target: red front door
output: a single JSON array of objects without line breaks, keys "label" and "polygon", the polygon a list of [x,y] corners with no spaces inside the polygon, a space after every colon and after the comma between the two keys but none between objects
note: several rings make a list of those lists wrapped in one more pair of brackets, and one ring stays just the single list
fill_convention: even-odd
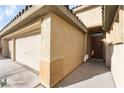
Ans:
[{"label": "red front door", "polygon": [[103,59],[103,37],[91,37],[91,58],[94,58]]}]

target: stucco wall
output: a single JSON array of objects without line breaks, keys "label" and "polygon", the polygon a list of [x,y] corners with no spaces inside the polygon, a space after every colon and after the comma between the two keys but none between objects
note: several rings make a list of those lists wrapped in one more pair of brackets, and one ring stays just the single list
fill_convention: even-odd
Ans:
[{"label": "stucco wall", "polygon": [[[124,38],[124,34],[123,27],[124,29],[123,22],[124,16],[123,12],[124,10],[119,9],[116,13],[116,15],[113,21],[114,21],[110,30],[110,32],[109,30],[106,34],[106,64],[110,66],[111,64],[111,69],[113,77],[113,78],[115,82],[116,87],[123,87],[124,89],[124,71],[123,73],[124,69],[124,43],[123,45]],[[120,16],[117,16],[118,15]]]},{"label": "stucco wall", "polygon": [[12,40],[8,40],[9,53],[9,57],[12,58],[12,54],[13,46]]},{"label": "stucco wall", "polygon": [[124,87],[124,71],[123,73],[124,69],[124,44],[119,44],[115,45],[109,44],[107,42],[106,47],[106,64],[109,66],[111,66],[111,70],[112,72],[113,78],[115,82],[116,87]]},{"label": "stucco wall", "polygon": [[8,40],[3,38],[2,39],[2,56],[5,57],[9,57],[9,51]]},{"label": "stucco wall", "polygon": [[105,40],[106,44],[106,51],[105,49],[106,53],[106,59],[105,57],[106,64],[107,66],[111,66],[111,61],[112,51],[111,52],[112,47],[111,49],[112,45],[110,45],[110,33],[106,32],[106,42]]},{"label": "stucco wall", "polygon": [[121,45],[114,45],[113,48],[113,53],[111,59],[111,68],[114,79],[116,86],[117,87],[123,87],[124,89],[124,44],[119,44]]},{"label": "stucco wall", "polygon": [[101,6],[94,8],[84,11],[80,11],[80,12],[76,14],[82,21],[87,27],[92,27],[102,25],[102,15]]},{"label": "stucco wall", "polygon": [[50,14],[48,14],[45,16],[44,17],[41,23],[41,49],[42,53],[41,54],[40,69],[40,74],[39,72],[40,76],[40,80],[41,84],[45,86],[46,87],[50,87],[50,53],[51,47],[50,49],[51,43],[51,19]]},{"label": "stucco wall", "polygon": [[87,44],[84,44],[85,33],[78,30],[68,23],[59,17],[53,14],[51,14],[52,21],[51,25],[52,23],[51,40],[51,69],[50,67],[51,75],[51,86],[55,85],[58,82],[68,74],[74,69],[81,64],[84,60],[84,56],[86,52],[84,51],[86,50],[85,45]]}]

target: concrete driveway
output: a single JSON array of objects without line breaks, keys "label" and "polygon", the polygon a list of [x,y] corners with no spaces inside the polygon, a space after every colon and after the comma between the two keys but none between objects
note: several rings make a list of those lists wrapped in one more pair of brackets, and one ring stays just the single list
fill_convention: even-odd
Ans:
[{"label": "concrete driveway", "polygon": [[31,88],[35,87],[40,84],[39,77],[38,75],[28,70],[22,66],[12,62],[11,59],[0,58],[0,80],[2,80],[6,78],[7,80],[7,86],[5,87],[12,88]]}]

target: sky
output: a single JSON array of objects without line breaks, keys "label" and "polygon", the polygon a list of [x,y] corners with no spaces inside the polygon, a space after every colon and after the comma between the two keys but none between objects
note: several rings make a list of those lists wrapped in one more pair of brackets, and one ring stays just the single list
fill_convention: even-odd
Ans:
[{"label": "sky", "polygon": [[0,30],[8,23],[17,15],[15,14],[19,14],[17,13],[22,10],[25,6],[23,5],[0,5]]},{"label": "sky", "polygon": [[[25,8],[25,5],[0,5],[0,31],[5,25],[6,27],[6,23],[7,25],[18,13],[20,11],[24,8]],[[77,5],[69,5],[70,10],[71,9]]]}]

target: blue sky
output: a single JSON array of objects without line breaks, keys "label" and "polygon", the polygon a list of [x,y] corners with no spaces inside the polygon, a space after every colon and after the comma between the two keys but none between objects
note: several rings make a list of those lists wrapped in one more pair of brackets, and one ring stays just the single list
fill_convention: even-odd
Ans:
[{"label": "blue sky", "polygon": [[[18,12],[22,10],[25,6],[26,5],[0,5],[0,30],[8,23],[13,19],[13,17],[17,16],[15,15],[18,14]],[[70,5],[69,8],[71,9],[77,5]]]},{"label": "blue sky", "polygon": [[0,30],[8,23],[11,21],[14,16],[15,18],[15,16],[20,10],[21,12],[21,8],[22,9],[26,6],[22,5],[0,5]]}]

